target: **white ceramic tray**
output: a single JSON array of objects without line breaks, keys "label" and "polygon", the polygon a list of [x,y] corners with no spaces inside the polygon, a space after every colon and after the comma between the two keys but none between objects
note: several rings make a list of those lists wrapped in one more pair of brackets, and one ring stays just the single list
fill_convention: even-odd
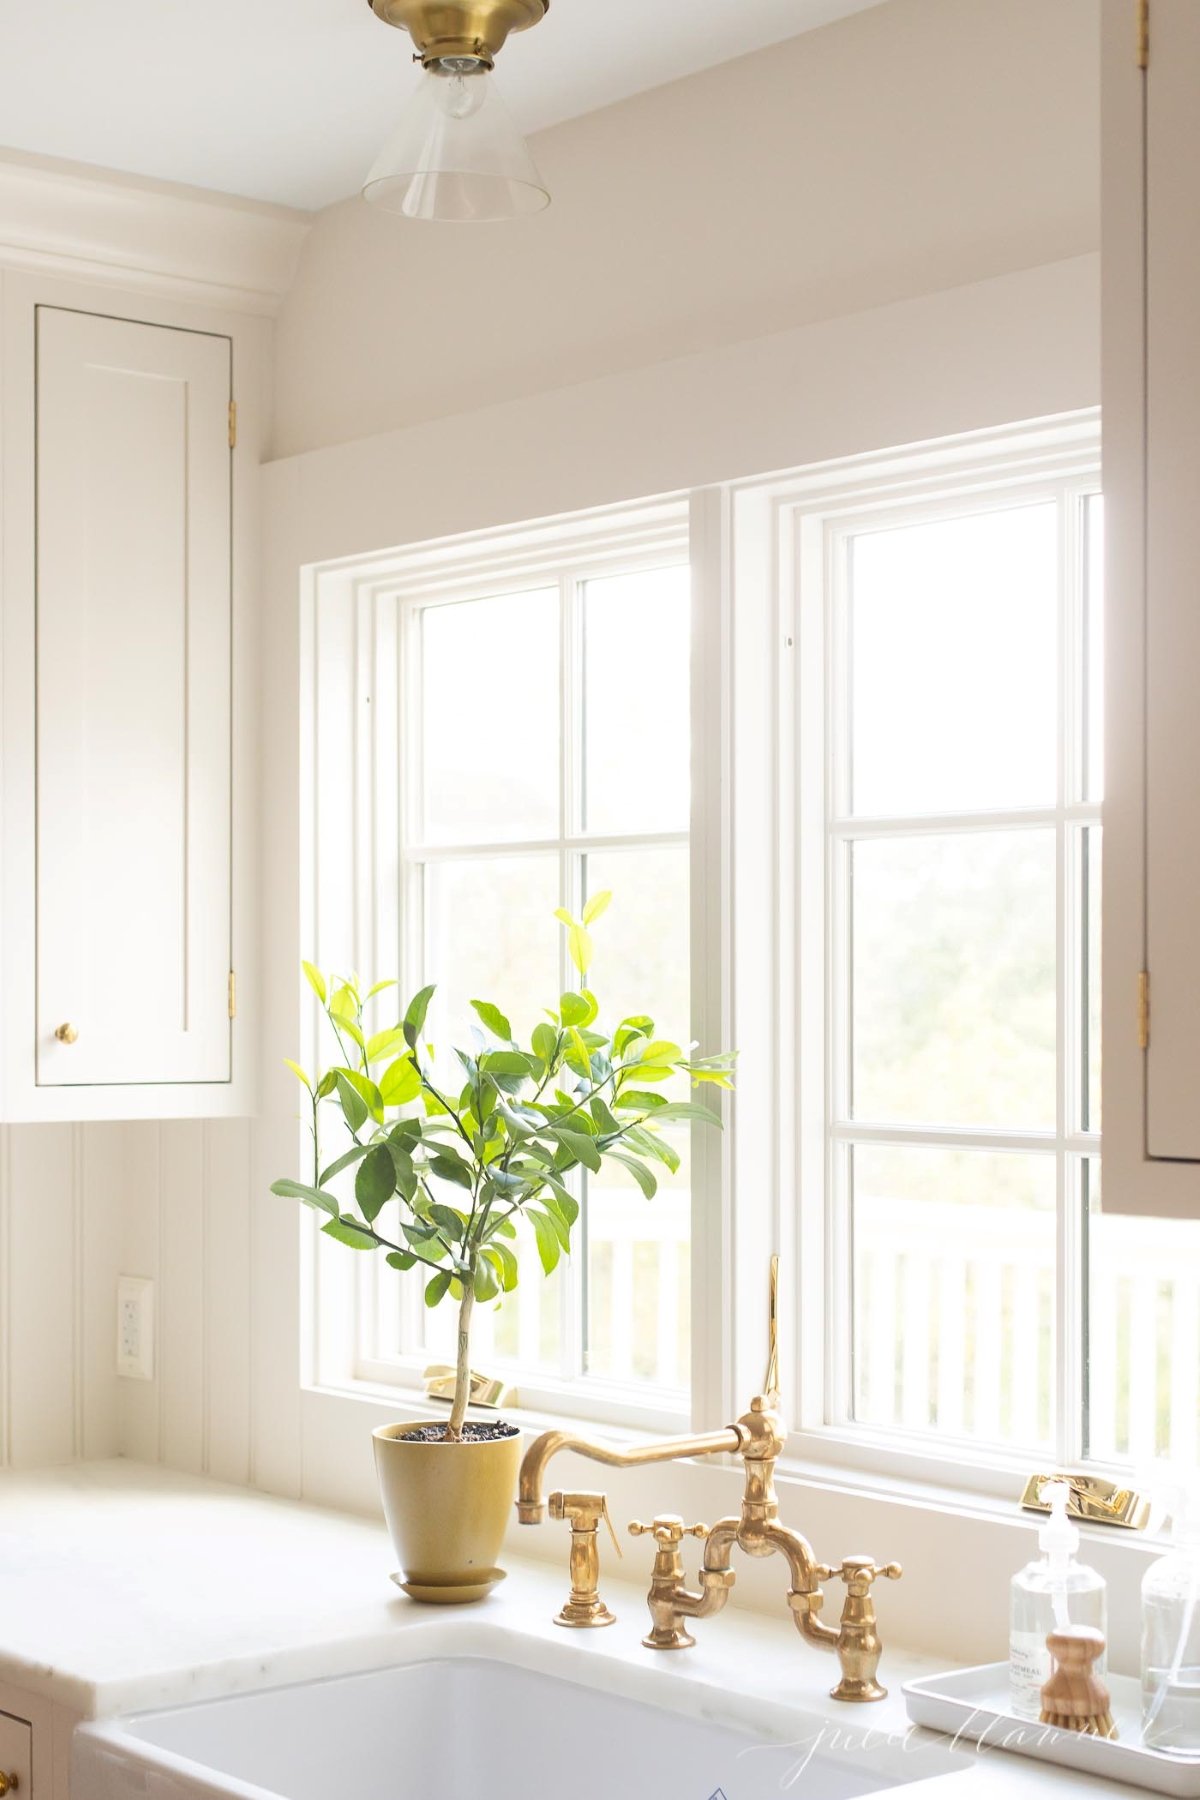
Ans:
[{"label": "white ceramic tray", "polygon": [[1032,1757],[1183,1800],[1200,1800],[1200,1757],[1188,1760],[1143,1747],[1140,1733],[1141,1683],[1129,1677],[1107,1676],[1119,1738],[1115,1742],[1063,1731],[1021,1719],[1009,1709],[1007,1663],[996,1663],[914,1680],[903,1687],[910,1717],[916,1724],[991,1748]]}]

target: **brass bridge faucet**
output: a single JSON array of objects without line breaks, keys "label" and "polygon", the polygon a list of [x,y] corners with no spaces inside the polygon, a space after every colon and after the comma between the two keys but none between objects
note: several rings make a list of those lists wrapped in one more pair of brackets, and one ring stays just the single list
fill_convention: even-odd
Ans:
[{"label": "brass bridge faucet", "polygon": [[[683,1621],[712,1616],[723,1608],[736,1578],[730,1564],[734,1546],[756,1558],[779,1552],[787,1562],[790,1579],[787,1602],[799,1632],[812,1643],[837,1652],[842,1676],[831,1692],[835,1699],[854,1701],[880,1700],[887,1694],[876,1678],[881,1652],[872,1587],[876,1578],[899,1579],[900,1564],[878,1565],[872,1557],[853,1555],[834,1567],[817,1562],[807,1538],[780,1523],[774,1480],[774,1464],[786,1446],[785,1432],[779,1414],[777,1295],[779,1258],[772,1258],[770,1278],[770,1352],[764,1389],[734,1426],[708,1434],[662,1440],[622,1450],[558,1431],[543,1433],[529,1448],[521,1465],[517,1504],[520,1523],[538,1523],[544,1514],[543,1485],[547,1463],[564,1448],[609,1466],[628,1467],[721,1452],[741,1455],[746,1482],[740,1512],[711,1526],[685,1526],[679,1515],[661,1515],[649,1526],[634,1522],[630,1532],[654,1536],[656,1551],[648,1602],[652,1624],[644,1643],[655,1649],[686,1648],[695,1642]],[[684,1586],[680,1544],[685,1535],[701,1536],[705,1543],[699,1593]],[[840,1623],[836,1628],[820,1619],[825,1597],[821,1582],[840,1578],[846,1589]]]}]

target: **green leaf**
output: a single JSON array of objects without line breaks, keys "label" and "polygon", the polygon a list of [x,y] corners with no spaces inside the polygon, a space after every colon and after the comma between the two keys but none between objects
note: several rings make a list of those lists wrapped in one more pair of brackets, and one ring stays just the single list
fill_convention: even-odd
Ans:
[{"label": "green leaf", "polygon": [[394,1269],[406,1272],[417,1266],[417,1257],[405,1252],[393,1251],[388,1253],[385,1259],[387,1264]]},{"label": "green leaf", "polygon": [[539,1256],[544,1272],[548,1275],[553,1272],[560,1259],[562,1250],[561,1240],[552,1220],[548,1214],[536,1209],[530,1209],[528,1215],[533,1225]]},{"label": "green leaf", "polygon": [[694,1119],[723,1128],[723,1122],[718,1114],[711,1109],[697,1102],[669,1102],[658,1108],[654,1114],[654,1124],[671,1120]]},{"label": "green leaf", "polygon": [[564,1245],[569,1245],[569,1232],[577,1221],[579,1214],[579,1206],[573,1195],[556,1183],[551,1193],[540,1196],[540,1202],[551,1215],[562,1221],[563,1231],[559,1234],[563,1237]]},{"label": "green leaf", "polygon": [[584,906],[582,914],[582,923],[586,926],[591,924],[606,911],[612,899],[612,891],[607,889],[599,892],[590,898]]},{"label": "green leaf", "polygon": [[417,1097],[421,1086],[420,1073],[411,1055],[405,1054],[389,1065],[380,1080],[380,1093],[385,1107],[394,1107],[406,1104]]},{"label": "green leaf", "polygon": [[302,964],[302,969],[311,987],[322,1004],[326,1003],[327,989],[324,976],[312,963],[305,961]]},{"label": "green leaf", "polygon": [[592,1172],[599,1172],[601,1165],[600,1153],[591,1137],[585,1133],[561,1127],[552,1127],[554,1134],[563,1146],[576,1161],[581,1162]]},{"label": "green leaf", "polygon": [[371,1144],[361,1145],[356,1144],[338,1158],[321,1172],[320,1179],[322,1186],[330,1181],[343,1170],[358,1162],[369,1153],[371,1148]]},{"label": "green leaf", "polygon": [[429,1208],[429,1216],[439,1228],[444,1236],[449,1237],[450,1241],[459,1244],[463,1239],[466,1227],[466,1220],[453,1209],[439,1203],[434,1203]]},{"label": "green leaf", "polygon": [[324,1233],[345,1246],[360,1251],[374,1251],[378,1246],[375,1239],[361,1228],[361,1224],[350,1215],[343,1215],[339,1218],[332,1219],[321,1228]]},{"label": "green leaf", "polygon": [[384,991],[398,985],[395,980],[390,978],[378,981],[372,985],[364,998],[364,1003]]},{"label": "green leaf", "polygon": [[372,1223],[396,1190],[396,1168],[389,1145],[379,1144],[371,1148],[359,1167],[355,1182],[355,1196],[363,1216]]},{"label": "green leaf", "polygon": [[399,1024],[373,1035],[367,1042],[366,1052],[369,1063],[380,1060],[404,1040],[403,1028]]},{"label": "green leaf", "polygon": [[504,1075],[528,1078],[532,1072],[531,1059],[519,1051],[511,1050],[484,1051],[479,1060],[478,1065],[481,1070],[490,1075]]},{"label": "green leaf", "polygon": [[373,1082],[358,1072],[339,1068],[336,1072],[338,1092],[343,1112],[353,1132],[361,1129],[369,1115],[382,1123],[384,1108],[381,1094]]},{"label": "green leaf", "polygon": [[593,959],[593,948],[592,941],[587,931],[581,925],[573,924],[568,929],[568,951],[572,961],[580,974],[586,977],[588,969]]},{"label": "green leaf", "polygon": [[554,913],[554,917],[569,927],[575,924],[576,922],[572,914],[565,908],[560,907],[555,909]]},{"label": "green leaf", "polygon": [[366,1040],[362,1030],[354,1019],[338,1015],[337,1020],[338,1029],[349,1037],[361,1051],[365,1052]]},{"label": "green leaf", "polygon": [[615,1096],[614,1105],[618,1110],[635,1110],[641,1112],[647,1112],[657,1110],[668,1104],[664,1097],[654,1093],[633,1089],[623,1089]]},{"label": "green leaf", "polygon": [[272,1183],[271,1192],[281,1197],[296,1198],[317,1210],[324,1212],[334,1218],[338,1217],[339,1207],[335,1198],[319,1189],[290,1179],[282,1179]]},{"label": "green leaf", "polygon": [[569,1041],[564,1058],[567,1066],[585,1080],[590,1080],[592,1073],[589,1053],[578,1030],[573,1027],[568,1032]]},{"label": "green leaf", "polygon": [[430,1278],[426,1286],[424,1297],[426,1306],[431,1308],[436,1307],[445,1296],[450,1287],[452,1278],[450,1271],[441,1271]]},{"label": "green leaf", "polygon": [[683,1053],[681,1045],[666,1040],[651,1040],[639,1047],[639,1060],[643,1063],[674,1065],[682,1059]]},{"label": "green leaf", "polygon": [[606,1156],[624,1166],[632,1175],[646,1198],[652,1198],[657,1190],[657,1179],[646,1165],[633,1156],[614,1150],[607,1150]]},{"label": "green leaf", "polygon": [[447,1150],[441,1150],[431,1157],[429,1166],[432,1173],[440,1179],[453,1183],[469,1191],[472,1186],[472,1178],[469,1170],[463,1162]]},{"label": "green leaf", "polygon": [[517,1258],[507,1244],[491,1243],[481,1253],[492,1265],[496,1272],[502,1289],[506,1293],[514,1290],[518,1286],[519,1272]]},{"label": "green leaf", "polygon": [[623,1128],[600,1096],[596,1095],[592,1099],[590,1108],[593,1119],[602,1134],[619,1133]]},{"label": "green leaf", "polygon": [[312,1094],[312,1085],[308,1076],[300,1065],[290,1059],[284,1058],[285,1065],[292,1071],[307,1090]]},{"label": "green leaf", "polygon": [[494,1298],[499,1294],[500,1288],[495,1268],[486,1256],[481,1256],[477,1262],[473,1274],[473,1287],[476,1300],[483,1302]]},{"label": "green leaf", "polygon": [[412,999],[406,1012],[403,1025],[405,1039],[411,1048],[415,1048],[424,1025],[430,1000],[435,990],[434,986],[430,985],[421,989]]},{"label": "green leaf", "polygon": [[343,983],[334,993],[329,1002],[328,1010],[339,1024],[352,1022],[357,1018],[359,1010],[357,995],[351,984]]},{"label": "green leaf", "polygon": [[411,1156],[402,1143],[390,1138],[387,1147],[393,1163],[396,1189],[406,1200],[411,1201],[417,1190],[418,1182]]},{"label": "green leaf", "polygon": [[562,994],[560,1001],[560,1012],[563,1025],[567,1027],[577,1027],[587,1025],[595,1015],[593,1009],[594,997],[579,992],[569,991]]},{"label": "green leaf", "polygon": [[553,1026],[545,1023],[539,1023],[532,1032],[531,1042],[533,1051],[547,1069],[551,1069],[558,1051],[559,1034]]},{"label": "green leaf", "polygon": [[486,1028],[496,1037],[507,1043],[511,1043],[513,1035],[510,1023],[503,1013],[492,1003],[475,999],[470,1004]]},{"label": "green leaf", "polygon": [[321,1078],[316,1089],[316,1098],[321,1101],[333,1094],[336,1088],[336,1070],[329,1068]]},{"label": "green leaf", "polygon": [[651,1156],[666,1166],[670,1173],[675,1174],[680,1166],[680,1156],[668,1140],[640,1126],[626,1127],[624,1140],[645,1155]]}]

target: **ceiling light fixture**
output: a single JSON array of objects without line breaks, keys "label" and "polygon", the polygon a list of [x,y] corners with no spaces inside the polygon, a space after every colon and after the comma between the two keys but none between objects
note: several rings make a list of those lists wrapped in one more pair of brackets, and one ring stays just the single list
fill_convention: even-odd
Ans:
[{"label": "ceiling light fixture", "polygon": [[549,203],[549,193],[492,80],[493,61],[511,32],[529,28],[544,18],[550,0],[370,0],[374,13],[387,23],[409,31],[424,71],[421,84],[366,179],[363,197],[384,209],[408,218],[462,221],[505,219],[536,213]]}]

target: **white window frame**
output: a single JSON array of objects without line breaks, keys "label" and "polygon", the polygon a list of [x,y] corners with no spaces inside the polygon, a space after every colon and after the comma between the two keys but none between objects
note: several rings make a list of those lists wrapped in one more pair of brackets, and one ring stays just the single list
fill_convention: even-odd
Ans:
[{"label": "white window frame", "polygon": [[[738,1236],[748,1241],[750,1262],[736,1303],[748,1327],[735,1335],[739,1388],[751,1392],[762,1344],[753,1327],[765,1253],[779,1247],[798,1318],[786,1321],[791,1378],[784,1403],[793,1421],[788,1454],[797,1464],[835,1468],[868,1485],[896,1481],[1011,1496],[1014,1480],[1031,1472],[1030,1452],[856,1425],[850,1419],[849,1232],[834,1203],[830,1161],[848,1135],[834,1112],[835,1071],[844,1039],[840,947],[830,944],[833,869],[827,841],[849,829],[836,815],[827,753],[827,722],[838,701],[829,684],[829,647],[844,539],[869,525],[1097,492],[1099,487],[1099,418],[1091,411],[736,485],[732,492],[732,617],[735,709],[733,838],[735,906],[734,955],[755,969],[777,965],[780,979],[768,1003],[740,978],[734,998],[734,1042],[769,1047],[757,1053],[757,1078],[770,1084],[779,1117],[745,1118],[747,1064],[744,1054],[734,1157]],[[1082,1410],[1067,1402],[1081,1391],[1082,1302],[1079,1210],[1061,1203],[1068,1154],[1099,1152],[1098,1136],[1067,1129],[1078,1108],[1066,1085],[1073,1059],[1060,1054],[1057,1128],[1046,1134],[887,1131],[884,1139],[1055,1150],[1059,1173],[1057,1457],[1072,1465],[1083,1459]],[[1064,805],[1069,770],[1061,768],[1057,805],[996,820],[1054,825],[1061,849],[1077,826],[1099,822],[1099,805]],[[1059,1043],[1077,1010],[1073,957],[1064,957],[1066,870],[1060,867]],[[776,1195],[768,1226],[753,1229],[747,1195],[757,1187]],[[751,689],[747,666],[758,669],[760,702],[770,719],[743,729]],[[1069,569],[1060,585],[1066,607],[1078,604],[1082,586]],[[754,888],[771,878],[772,905],[755,904]],[[1081,671],[1069,667],[1063,675],[1077,704]],[[1073,714],[1065,721],[1064,742],[1078,741]],[[878,821],[879,832],[902,829],[906,821]],[[1075,641],[1065,617],[1059,622],[1065,644]]]},{"label": "white window frame", "polygon": [[[423,948],[418,890],[425,862],[471,854],[471,846],[420,845],[407,829],[415,812],[414,771],[400,770],[398,703],[420,706],[411,637],[418,607],[559,585],[563,694],[568,708],[578,691],[579,658],[575,629],[578,585],[588,578],[692,562],[693,803],[689,831],[612,836],[583,832],[577,819],[563,817],[553,838],[503,845],[503,852],[557,851],[565,904],[579,903],[566,884],[579,852],[639,844],[690,843],[692,1036],[707,1044],[725,1041],[721,1026],[722,908],[712,903],[720,884],[720,826],[710,815],[722,784],[712,776],[716,673],[704,578],[705,516],[685,495],[671,497],[323,565],[309,573],[302,612],[302,939],[317,962],[389,974],[399,958],[403,983],[420,970]],[[418,1410],[427,1355],[381,1355],[375,1258],[352,1258],[319,1239],[308,1222],[302,1318],[306,1386],[339,1393],[408,1392]],[[709,1398],[721,1356],[721,1335],[692,1330],[691,1399],[653,1396],[633,1385],[519,1373],[521,1411],[533,1416],[570,1417],[653,1430],[680,1430],[713,1410]],[[692,1318],[706,1319],[720,1290],[724,1152],[696,1131],[692,1148]],[[314,1065],[329,1059],[318,1010],[308,1006],[305,1054]],[[563,796],[575,794],[570,719],[563,715]],[[344,819],[330,803],[340,781],[353,797]],[[390,865],[403,871],[398,895],[386,874]],[[571,1291],[577,1298],[583,1273],[570,1270]]]}]

